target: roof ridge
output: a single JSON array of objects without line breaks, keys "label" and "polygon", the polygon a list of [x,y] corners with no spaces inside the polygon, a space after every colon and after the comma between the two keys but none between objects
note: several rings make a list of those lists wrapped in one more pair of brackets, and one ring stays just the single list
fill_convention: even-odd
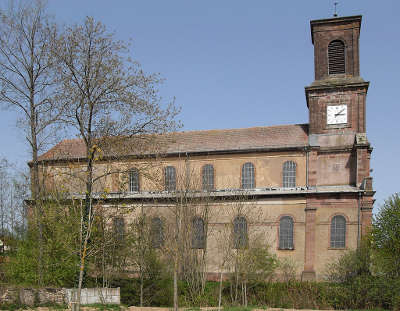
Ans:
[{"label": "roof ridge", "polygon": [[159,135],[172,134],[191,133],[199,132],[228,131],[240,130],[261,129],[267,129],[283,127],[300,126],[308,126],[308,123],[300,123],[298,124],[294,124],[278,125],[264,126],[244,127],[240,128],[210,129],[191,130],[185,131],[181,131],[169,132]]},{"label": "roof ridge", "polygon": [[[301,124],[291,124],[267,126],[258,126],[245,128],[223,129],[194,130],[190,131],[170,132],[158,135],[158,137],[165,148],[165,153],[170,153],[186,151],[195,152],[207,151],[237,150],[254,149],[275,146],[289,147],[290,146],[298,146],[307,144],[308,130],[308,123]],[[39,156],[40,160],[44,160],[54,158],[64,158],[85,157],[84,144],[84,139],[77,137],[64,139],[45,153]]]}]

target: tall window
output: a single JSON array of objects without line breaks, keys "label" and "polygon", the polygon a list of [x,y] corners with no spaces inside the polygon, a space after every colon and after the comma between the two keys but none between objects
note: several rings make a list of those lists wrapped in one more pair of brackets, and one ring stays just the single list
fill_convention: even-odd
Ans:
[{"label": "tall window", "polygon": [[192,221],[192,248],[197,249],[204,249],[205,245],[205,231],[204,222],[202,218],[200,217],[194,217]]},{"label": "tall window", "polygon": [[124,240],[125,224],[124,218],[120,217],[117,217],[113,218],[113,228],[114,236],[117,241],[121,242]]},{"label": "tall window", "polygon": [[158,217],[153,217],[151,221],[151,239],[152,247],[155,248],[160,248],[163,244],[164,237],[163,234],[163,225],[162,220]]},{"label": "tall window", "polygon": [[165,190],[168,191],[175,191],[176,189],[176,171],[175,167],[171,166],[167,166],[165,169]]},{"label": "tall window", "polygon": [[292,161],[286,161],[283,165],[283,187],[296,187],[296,163]]},{"label": "tall window", "polygon": [[135,168],[134,168],[129,171],[129,188],[130,192],[138,192],[140,188],[139,183],[139,173],[137,169]]},{"label": "tall window", "polygon": [[331,228],[330,247],[333,248],[345,248],[346,226],[346,220],[344,216],[338,215],[332,218],[331,224]]},{"label": "tall window", "polygon": [[285,216],[280,219],[279,230],[279,249],[292,249],[294,248],[293,241],[293,219],[289,216]]},{"label": "tall window", "polygon": [[203,190],[213,190],[214,188],[214,170],[213,165],[209,164],[207,164],[202,167],[202,186]]},{"label": "tall window", "polygon": [[238,249],[247,247],[248,238],[247,233],[247,223],[246,219],[242,216],[237,216],[234,220],[233,236],[234,240],[234,248]]},{"label": "tall window", "polygon": [[242,166],[242,188],[245,189],[251,189],[255,187],[255,171],[254,166],[252,163],[248,162]]},{"label": "tall window", "polygon": [[330,42],[328,46],[328,64],[329,74],[344,74],[345,72],[345,46],[343,42],[339,40],[335,40],[331,42]]}]

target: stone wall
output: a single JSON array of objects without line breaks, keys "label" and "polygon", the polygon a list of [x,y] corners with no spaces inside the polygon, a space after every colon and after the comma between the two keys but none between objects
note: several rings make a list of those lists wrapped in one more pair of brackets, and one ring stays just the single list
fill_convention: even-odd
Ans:
[{"label": "stone wall", "polygon": [[[120,304],[120,287],[116,288],[86,288],[82,289],[81,294],[81,304],[93,304],[97,303],[104,304]],[[65,289],[66,296],[66,302],[69,304],[77,301],[77,289]]]},{"label": "stone wall", "polygon": [[[31,306],[45,304],[69,304],[72,302],[76,301],[76,289],[54,288],[42,288],[38,289],[28,288],[0,288],[0,304],[15,304]],[[102,304],[120,304],[120,288],[90,288],[88,289],[82,289],[81,298],[81,304],[87,304],[99,303]]]}]

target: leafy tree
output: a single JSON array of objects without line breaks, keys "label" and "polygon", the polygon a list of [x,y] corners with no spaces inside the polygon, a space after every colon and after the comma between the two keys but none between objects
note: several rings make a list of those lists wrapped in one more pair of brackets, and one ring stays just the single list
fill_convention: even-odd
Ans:
[{"label": "leafy tree", "polygon": [[373,244],[375,251],[376,260],[378,261],[378,266],[387,277],[395,279],[396,278],[400,278],[400,195],[397,193],[388,198],[375,217],[373,221]]},{"label": "leafy tree", "polygon": [[[43,247],[41,251],[42,255],[41,260],[46,273],[43,274],[42,284],[46,286],[69,287],[74,285],[76,273],[76,267],[79,262],[79,230],[80,208],[75,204],[66,204],[54,200],[42,205],[41,223],[43,224]],[[40,276],[36,268],[39,260],[39,240],[36,232],[37,228],[34,226],[29,226],[25,235],[21,238],[15,241],[16,245],[10,253],[9,260],[6,264],[6,276],[9,282],[17,284],[21,284],[29,286],[36,285]]]},{"label": "leafy tree", "polygon": [[152,243],[151,226],[149,217],[144,212],[144,208],[142,205],[140,214],[131,224],[127,235],[128,245],[130,250],[130,254],[129,258],[137,269],[140,286],[140,295],[139,299],[140,307],[144,306],[144,296],[146,289],[146,281],[154,281],[162,276],[162,266],[160,256],[157,252]]},{"label": "leafy tree", "polygon": [[121,169],[109,170],[102,172],[96,171],[96,161],[118,157],[122,155],[139,154],[149,151],[149,146],[154,141],[155,133],[161,133],[175,128],[176,124],[174,120],[177,111],[172,103],[165,110],[161,104],[156,87],[161,81],[157,75],[146,75],[138,63],[131,60],[128,47],[121,41],[116,40],[113,34],[109,33],[104,25],[88,16],[82,25],[75,25],[66,29],[53,47],[53,52],[58,64],[58,75],[62,81],[63,96],[58,99],[64,103],[68,103],[66,112],[63,116],[65,122],[77,131],[77,135],[83,140],[85,151],[85,159],[82,166],[82,170],[77,176],[81,179],[85,186],[84,210],[82,216],[82,227],[80,259],[80,270],[78,286],[78,305],[80,301],[80,293],[84,278],[84,273],[88,252],[91,245],[90,238],[95,217],[93,199],[95,184],[108,175],[121,173]]},{"label": "leafy tree", "polygon": [[[39,176],[39,166],[38,155],[46,146],[50,138],[55,139],[54,131],[62,109],[56,98],[59,81],[55,72],[54,59],[51,53],[51,47],[56,37],[57,29],[55,25],[46,14],[43,1],[37,0],[33,1],[9,1],[10,5],[5,8],[0,8],[0,104],[7,109],[15,109],[18,113],[18,119],[17,124],[21,127],[29,145],[31,154],[32,175],[31,186],[33,198],[37,203],[43,189]],[[39,238],[39,258],[38,263],[39,277],[38,282],[40,285],[43,277],[42,253],[40,251],[43,247],[43,229],[39,221],[42,207],[38,203],[34,211],[38,228]]]}]

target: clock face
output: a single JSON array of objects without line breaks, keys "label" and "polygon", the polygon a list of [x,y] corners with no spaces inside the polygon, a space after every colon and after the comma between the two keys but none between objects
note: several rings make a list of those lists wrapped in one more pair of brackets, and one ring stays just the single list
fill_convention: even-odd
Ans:
[{"label": "clock face", "polygon": [[333,106],[327,106],[327,123],[328,125],[333,124],[346,124],[347,122],[347,105],[337,105]]}]

